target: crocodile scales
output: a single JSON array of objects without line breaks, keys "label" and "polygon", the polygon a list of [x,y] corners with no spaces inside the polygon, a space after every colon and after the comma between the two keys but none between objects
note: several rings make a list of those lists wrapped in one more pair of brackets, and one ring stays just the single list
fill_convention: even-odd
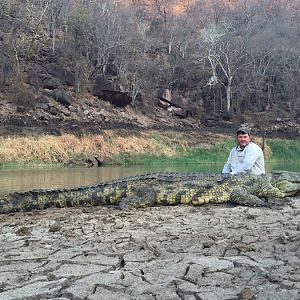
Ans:
[{"label": "crocodile scales", "polygon": [[231,202],[244,205],[255,206],[269,206],[265,199],[272,198],[282,198],[299,194],[300,190],[300,173],[296,172],[279,171],[275,171],[267,175],[256,176],[244,175],[226,176],[216,173],[157,173],[134,176],[97,184],[67,189],[32,190],[27,192],[16,192],[0,196],[0,213],[6,213],[22,211],[28,211],[36,209],[45,209],[51,207],[68,207],[83,206],[116,205],[122,209],[129,207],[145,207],[157,205],[172,205],[181,204],[202,205],[208,203],[218,203]]}]

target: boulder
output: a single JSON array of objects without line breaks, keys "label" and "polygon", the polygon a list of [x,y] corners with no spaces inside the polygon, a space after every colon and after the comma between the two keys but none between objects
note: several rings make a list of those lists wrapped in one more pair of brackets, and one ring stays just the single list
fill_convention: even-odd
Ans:
[{"label": "boulder", "polygon": [[102,98],[103,99],[118,107],[122,108],[132,103],[132,98],[127,92],[113,91],[104,91]]},{"label": "boulder", "polygon": [[58,116],[58,109],[56,107],[52,106],[53,107],[50,107],[49,113],[52,115],[56,116],[57,114]]},{"label": "boulder", "polygon": [[171,102],[172,97],[172,93],[170,89],[164,88],[158,88],[156,91],[156,97],[159,99],[164,101]]},{"label": "boulder", "polygon": [[185,97],[184,96],[172,93],[172,91],[168,89],[161,88],[156,91],[156,96],[158,99],[158,106],[159,106],[171,112],[175,115],[180,118],[185,118],[189,116],[190,114],[190,110],[191,104],[189,100]]},{"label": "boulder", "polygon": [[170,103],[166,101],[159,99],[158,102],[158,106],[164,109],[168,109],[170,107]]},{"label": "boulder", "polygon": [[101,97],[103,96],[103,91],[107,90],[112,91],[116,91],[117,89],[113,81],[111,80],[109,80],[103,76],[97,76],[93,81],[92,85],[91,92],[94,96]]},{"label": "boulder", "polygon": [[72,72],[63,68],[62,66],[56,63],[50,63],[45,66],[47,73],[57,78],[58,79],[65,85],[73,86],[75,83],[75,74]]},{"label": "boulder", "polygon": [[171,105],[177,108],[181,108],[174,114],[181,118],[185,118],[190,116],[197,115],[197,111],[199,107],[198,108],[197,104],[193,103],[187,98],[181,95],[174,95],[171,100]]},{"label": "boulder", "polygon": [[124,87],[119,83],[115,81],[111,80],[108,79],[103,76],[97,76],[93,81],[91,92],[93,95],[98,97],[109,102],[118,107],[124,107],[132,103],[132,98],[129,94],[129,93],[125,91]]},{"label": "boulder", "polygon": [[43,86],[43,82],[38,76],[34,74],[30,74],[28,77],[27,82],[29,84],[32,86],[37,89],[41,88]]},{"label": "boulder", "polygon": [[182,119],[187,117],[187,112],[183,109],[179,107],[171,106],[168,109],[168,111],[172,112],[174,115]]},{"label": "boulder", "polygon": [[36,107],[39,108],[40,108],[46,111],[50,109],[50,104],[49,106],[50,101],[49,101],[48,97],[47,97],[43,95],[38,97],[37,96],[36,103]]},{"label": "boulder", "polygon": [[44,83],[44,81],[50,79],[51,77],[47,72],[44,66],[43,66],[39,64],[33,64],[31,68],[28,72],[28,76],[27,83],[31,84],[33,87],[38,88],[42,87]]},{"label": "boulder", "polygon": [[103,163],[103,159],[97,156],[97,155],[93,155],[91,156],[86,160],[86,164],[90,167],[100,167]]},{"label": "boulder", "polygon": [[36,75],[40,77],[43,75],[47,74],[47,72],[44,66],[43,66],[39,64],[34,64],[32,67],[32,74]]},{"label": "boulder", "polygon": [[51,90],[58,89],[60,86],[60,81],[58,79],[54,78],[45,78],[42,82],[43,88],[49,89]]},{"label": "boulder", "polygon": [[186,98],[180,95],[174,95],[173,97],[172,95],[171,102],[170,100],[171,105],[187,110],[189,105],[189,100]]},{"label": "boulder", "polygon": [[67,92],[65,90],[59,89],[55,89],[57,90],[50,90],[46,91],[47,95],[50,96],[54,99],[59,103],[65,106],[69,106],[74,102],[74,98]]}]

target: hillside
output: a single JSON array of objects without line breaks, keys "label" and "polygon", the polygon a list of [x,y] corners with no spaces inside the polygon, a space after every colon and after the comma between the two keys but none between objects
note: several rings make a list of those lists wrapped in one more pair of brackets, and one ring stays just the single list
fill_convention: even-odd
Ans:
[{"label": "hillside", "polygon": [[[297,36],[297,20],[294,14],[296,6],[278,3],[270,9],[266,1],[252,1],[244,8],[238,0],[230,5],[225,1],[217,1],[215,7],[208,1],[193,1],[188,3],[184,1],[149,1],[120,5],[119,1],[104,1],[97,5],[87,1],[84,6],[80,1],[35,2],[37,1],[2,1],[0,10],[0,135],[27,135],[75,133],[99,133],[105,129],[126,129],[130,130],[167,129],[172,130],[233,133],[235,127],[242,123],[248,123],[259,135],[266,131],[269,135],[294,138],[300,135],[299,65],[295,63],[299,57],[299,40]],[[284,43],[291,46],[288,51],[280,46]]]}]

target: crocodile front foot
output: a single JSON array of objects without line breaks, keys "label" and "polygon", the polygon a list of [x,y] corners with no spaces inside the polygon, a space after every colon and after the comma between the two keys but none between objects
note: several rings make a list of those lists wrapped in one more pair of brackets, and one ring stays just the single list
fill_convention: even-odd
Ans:
[{"label": "crocodile front foot", "polygon": [[242,189],[238,189],[234,191],[233,191],[230,196],[230,202],[235,203],[241,205],[249,206],[262,207],[271,207],[271,204],[266,201],[264,201],[256,196],[249,193],[246,190]]}]

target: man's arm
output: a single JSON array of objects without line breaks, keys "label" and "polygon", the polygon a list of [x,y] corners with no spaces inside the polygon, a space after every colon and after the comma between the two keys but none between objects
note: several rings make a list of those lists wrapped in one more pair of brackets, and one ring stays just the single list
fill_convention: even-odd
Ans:
[{"label": "man's arm", "polygon": [[227,160],[227,161],[224,166],[222,172],[222,174],[230,174],[232,172],[231,165],[231,159],[232,151],[231,151]]}]

